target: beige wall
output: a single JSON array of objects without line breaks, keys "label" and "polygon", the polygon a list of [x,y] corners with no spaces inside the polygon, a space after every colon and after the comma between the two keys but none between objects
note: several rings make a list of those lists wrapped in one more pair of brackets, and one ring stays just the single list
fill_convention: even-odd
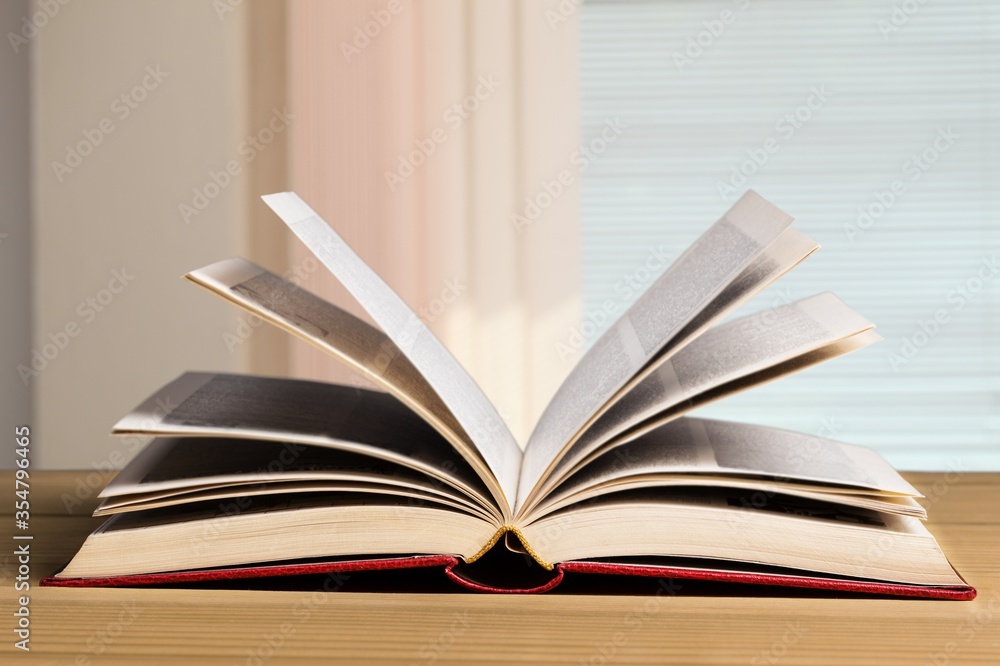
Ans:
[{"label": "beige wall", "polygon": [[[222,336],[237,331],[236,309],[181,281],[181,274],[213,261],[255,250],[246,231],[251,187],[262,186],[255,173],[271,173],[274,160],[284,161],[282,142],[274,142],[248,162],[238,147],[262,115],[247,101],[270,102],[247,81],[248,17],[244,2],[220,16],[214,4],[202,1],[92,0],[66,4],[34,37],[35,141],[35,323],[32,345],[39,349],[69,327],[77,332],[30,384],[36,400],[36,463],[47,468],[88,468],[122,462],[132,447],[107,435],[114,422],[161,385],[187,369],[245,371],[251,368],[250,344],[235,345],[231,353]],[[243,170],[187,224],[178,206],[193,203],[193,188],[212,190],[210,172],[222,172],[231,159]],[[70,173],[56,174],[52,162],[66,162],[66,147],[84,141],[97,144]],[[265,253],[260,262],[283,271],[283,251]],[[117,270],[130,276],[126,287],[115,281],[108,290]],[[87,304],[87,298],[109,300],[100,311]]]},{"label": "beige wall", "polygon": [[[333,362],[268,326],[249,328],[245,314],[179,280],[184,271],[239,254],[280,273],[295,269],[306,286],[353,308],[290,240],[285,229],[258,199],[260,194],[294,187],[325,215],[428,322],[496,402],[522,440],[566,369],[552,349],[579,314],[577,194],[571,190],[548,211],[545,224],[519,234],[510,219],[565,164],[578,140],[574,29],[552,33],[542,15],[557,1],[498,3],[468,0],[409,4],[356,59],[346,60],[340,45],[383,3],[299,0],[262,2],[182,0],[91,0],[66,4],[30,39],[36,66],[33,73],[34,328],[28,347],[52,354],[39,374],[12,389],[35,400],[36,464],[50,468],[118,468],[135,448],[106,434],[115,422],[149,393],[186,370],[215,370],[347,380]],[[435,128],[448,131],[448,141],[404,186],[390,192],[384,174]],[[460,127],[452,127],[443,112],[475,91],[481,75],[502,83]],[[240,142],[267,126],[276,108],[292,122],[249,160]],[[178,208],[195,205],[193,189],[215,189],[209,172],[223,173],[230,160],[240,169],[197,216]],[[455,302],[439,307],[455,282],[463,286]],[[8,362],[31,365],[30,348]],[[90,154],[67,161],[67,145]],[[122,290],[114,271],[132,276]]]},{"label": "beige wall", "polygon": [[[31,345],[31,271],[30,186],[29,172],[30,158],[29,128],[30,122],[30,48],[19,48],[16,52],[6,40],[0,51],[0,95],[4,96],[0,109],[0,201],[4,207],[0,219],[0,342],[0,366],[3,370],[3,377],[0,381],[0,423],[4,437],[11,437],[15,426],[31,422],[31,393],[26,389],[15,371],[17,364],[26,357]],[[0,26],[19,26],[21,20],[29,11],[29,0],[0,2]],[[0,467],[9,467],[14,463],[11,455],[0,458]]]}]

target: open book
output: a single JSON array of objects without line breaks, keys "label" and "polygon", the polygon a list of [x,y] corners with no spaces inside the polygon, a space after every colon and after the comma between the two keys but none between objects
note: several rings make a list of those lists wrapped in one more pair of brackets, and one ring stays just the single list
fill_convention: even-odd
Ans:
[{"label": "open book", "polygon": [[187,373],[162,388],[117,424],[114,433],[154,438],[105,489],[96,514],[109,517],[49,585],[137,585],[374,569],[442,567],[452,580],[477,590],[516,591],[550,590],[566,576],[621,574],[717,580],[939,598],[972,598],[976,592],[956,573],[925,526],[918,492],[874,451],[805,434],[686,416],[701,405],[868,345],[879,339],[870,323],[829,292],[741,319],[722,321],[726,315],[817,250],[817,244],[789,226],[793,219],[751,191],[705,231],[587,351],[548,404],[523,451],[483,391],[419,318],[319,215],[293,192],[264,196],[264,200],[360,303],[377,328],[245,259],[234,258],[191,272],[186,279],[313,344],[354,369],[381,390],[258,376]]}]

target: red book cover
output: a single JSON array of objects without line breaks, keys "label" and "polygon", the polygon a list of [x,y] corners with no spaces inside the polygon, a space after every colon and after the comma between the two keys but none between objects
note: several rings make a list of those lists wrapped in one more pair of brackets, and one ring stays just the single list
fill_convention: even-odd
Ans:
[{"label": "red book cover", "polygon": [[144,574],[101,578],[46,578],[41,581],[42,586],[65,587],[132,587],[166,585],[195,585],[199,583],[307,575],[429,568],[442,568],[448,578],[464,588],[478,592],[516,594],[541,593],[556,589],[569,577],[621,576],[709,582],[729,584],[742,593],[753,592],[752,586],[771,586],[815,591],[819,593],[838,593],[949,600],[973,600],[977,592],[972,586],[926,586],[830,578],[802,575],[724,571],[686,566],[634,565],[602,562],[574,561],[555,564],[548,581],[528,587],[502,587],[478,580],[464,571],[460,560],[450,555],[394,557],[302,564],[282,564],[262,566],[217,568],[208,570]]}]

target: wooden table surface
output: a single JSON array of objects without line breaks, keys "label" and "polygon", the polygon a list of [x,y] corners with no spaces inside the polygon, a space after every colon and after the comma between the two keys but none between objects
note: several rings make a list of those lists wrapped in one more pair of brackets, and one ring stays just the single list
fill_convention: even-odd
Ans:
[{"label": "wooden table surface", "polygon": [[[980,591],[974,602],[869,599],[676,596],[414,594],[222,590],[41,588],[36,582],[64,565],[99,521],[89,517],[95,492],[105,481],[97,472],[36,472],[31,475],[30,654],[15,649],[12,614],[20,593],[14,590],[17,565],[13,552],[14,517],[10,500],[3,505],[7,545],[2,552],[3,641],[0,662],[85,665],[169,663],[247,665],[295,663],[507,664],[524,663],[612,664],[719,663],[750,664],[1000,664],[1000,473],[912,473],[905,476],[926,494],[931,529],[958,570]],[[7,497],[15,492],[12,472],[0,475]]]}]

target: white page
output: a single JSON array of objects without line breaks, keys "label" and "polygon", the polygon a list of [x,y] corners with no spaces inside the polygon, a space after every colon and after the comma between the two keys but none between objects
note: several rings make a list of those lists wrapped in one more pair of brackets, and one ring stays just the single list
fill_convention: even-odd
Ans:
[{"label": "white page", "polygon": [[[850,308],[831,293],[827,292],[778,308],[735,320],[706,332],[664,363],[612,406],[558,461],[552,474],[535,494],[519,508],[519,514],[534,507],[543,495],[580,466],[641,425],[643,431],[662,414],[664,419],[676,416],[676,406],[685,405],[729,383],[780,367],[785,363],[825,348],[872,329],[873,325]],[[801,369],[797,368],[777,372],[781,375]],[[772,376],[765,374],[754,384]]]},{"label": "white page", "polygon": [[[803,261],[820,247],[817,243],[793,228],[786,228],[773,243],[766,248],[693,319],[671,342],[669,349],[658,354],[635,375],[626,384],[594,417],[598,418],[614,404],[616,400],[625,394],[681,348],[715,323],[744,303]],[[678,344],[681,339],[685,341]]]},{"label": "white page", "polygon": [[92,514],[97,517],[187,505],[210,501],[225,504],[225,500],[264,496],[305,494],[312,495],[321,493],[330,494],[387,495],[408,498],[412,504],[417,506],[439,504],[464,512],[500,526],[495,516],[485,512],[482,508],[466,499],[430,490],[393,483],[381,484],[368,481],[353,482],[345,480],[316,482],[312,481],[292,482],[284,481],[275,483],[254,485],[246,484],[200,488],[186,493],[164,493],[157,497],[121,497],[104,500]]},{"label": "white page", "polygon": [[564,446],[562,451],[550,464],[526,498],[521,502],[521,506],[534,503],[544,489],[551,488],[547,478],[562,466],[564,461],[576,447],[577,440],[587,438],[590,430],[595,427],[607,430],[609,423],[605,415],[637,385],[655,371],[683,346],[679,339],[693,340],[715,322],[751,298],[804,260],[819,248],[818,244],[794,229],[788,227],[732,281],[704,307],[702,311],[677,334],[669,349],[658,354],[635,375],[590,419],[586,426],[576,433]]},{"label": "white page", "polygon": [[442,434],[480,475],[500,506],[507,502],[504,492],[476,446],[458,423],[449,409],[410,361],[381,330],[282,278],[244,259],[234,257],[194,271],[185,276],[190,281],[305,340],[344,363],[406,404]]},{"label": "white page", "polygon": [[[801,354],[782,362],[778,361],[773,365],[726,381],[721,376],[717,383],[705,386],[701,392],[693,393],[690,397],[642,422],[637,426],[596,447],[594,451],[578,462],[550,478],[550,484],[557,484],[593,462],[602,455],[642,436],[701,406],[812,366],[858,350],[882,339],[874,330],[870,329],[844,339]],[[574,454],[574,460],[580,457]]]},{"label": "white page", "polygon": [[112,434],[180,437],[258,439],[339,449],[408,467],[444,482],[479,500],[484,507],[502,518],[482,477],[435,429],[415,412],[387,393],[327,383],[245,375],[189,372],[164,386],[119,421]]},{"label": "white page", "polygon": [[[783,483],[819,484],[804,486],[818,492],[845,492],[849,488],[875,493],[917,497],[921,494],[901,477],[895,469],[876,452],[870,449],[804,433],[742,423],[700,418],[680,417],[606,453],[559,486],[558,493],[563,495],[624,478],[654,475],[707,475],[717,483],[721,475],[762,477]],[[771,481],[749,479],[765,485]],[[554,498],[547,496],[544,501],[548,505]]]},{"label": "white page", "polygon": [[346,243],[324,220],[295,193],[286,192],[262,196],[265,202],[346,288],[383,331],[410,360],[446,405],[473,441],[503,490],[509,505],[502,507],[504,515],[511,515],[510,506],[517,490],[522,453],[509,429],[475,381],[410,308]]},{"label": "white page", "polygon": [[788,305],[738,319],[710,330],[665,362],[618,402],[588,430],[578,443],[584,448],[590,443],[605,442],[635,425],[711,387],[754,372],[869,329],[874,326],[831,293],[827,292]]},{"label": "white page", "polygon": [[791,224],[792,218],[752,191],[748,191],[680,257],[667,269],[606,333],[599,338],[573,369],[543,413],[526,447],[522,466],[517,505],[521,505],[564,447],[611,398],[688,324]]},{"label": "white page", "polygon": [[158,437],[145,446],[114,478],[98,496],[107,500],[103,508],[121,503],[135,504],[192,496],[196,493],[225,489],[226,493],[253,494],[265,486],[270,489],[315,487],[319,490],[343,483],[402,487],[444,496],[472,508],[491,520],[498,520],[498,512],[483,509],[478,498],[474,501],[458,486],[452,485],[448,476],[432,477],[406,466],[341,449],[259,439],[202,438],[196,437]]}]

